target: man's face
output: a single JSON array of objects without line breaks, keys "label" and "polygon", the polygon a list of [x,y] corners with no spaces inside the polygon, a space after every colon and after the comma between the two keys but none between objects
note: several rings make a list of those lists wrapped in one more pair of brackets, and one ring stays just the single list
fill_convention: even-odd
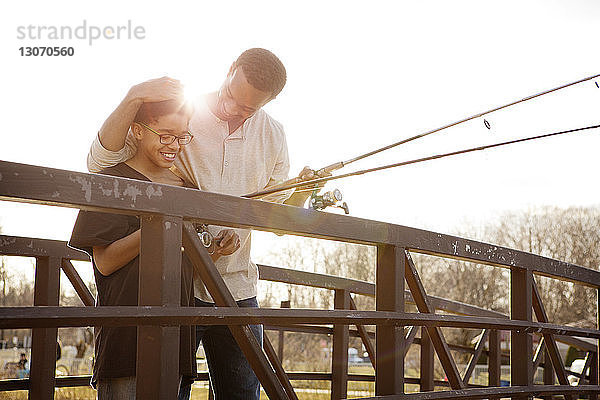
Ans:
[{"label": "man's face", "polygon": [[138,151],[141,151],[148,160],[157,166],[163,168],[170,168],[174,162],[181,149],[179,142],[176,138],[171,144],[161,144],[161,135],[169,135],[180,136],[188,134],[188,124],[189,120],[186,115],[178,113],[174,113],[159,117],[156,121],[145,124],[158,133],[153,132],[141,125],[137,124],[140,129],[140,136],[135,135],[140,139],[139,144]]},{"label": "man's face", "polygon": [[216,116],[223,121],[235,121],[244,120],[250,117],[259,109],[271,100],[271,93],[264,92],[257,89],[248,83],[241,68],[236,68],[229,73],[218,94]]}]

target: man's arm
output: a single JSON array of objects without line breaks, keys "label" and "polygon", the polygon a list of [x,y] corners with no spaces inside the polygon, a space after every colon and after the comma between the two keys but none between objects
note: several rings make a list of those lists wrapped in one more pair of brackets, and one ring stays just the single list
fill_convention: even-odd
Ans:
[{"label": "man's arm", "polygon": [[125,139],[129,128],[132,123],[139,108],[144,102],[156,102],[174,99],[179,99],[183,102],[183,89],[181,83],[177,80],[167,77],[163,77],[156,79],[146,81],[132,87],[123,100],[103,124],[99,132],[99,139],[104,148],[111,151],[117,151],[123,148],[125,144]]},{"label": "man's arm", "polygon": [[164,77],[143,82],[134,86],[130,89],[125,97],[103,124],[89,151],[87,161],[89,172],[97,172],[102,169],[122,162],[132,157],[136,150],[135,145],[131,140],[126,141],[129,129],[141,105],[146,102],[156,102],[174,99],[179,100],[183,103],[183,88],[179,81],[168,77]]},{"label": "man's arm", "polygon": [[[274,188],[288,180],[290,166],[289,163],[289,155],[287,147],[287,142],[283,134],[283,141],[277,159],[274,170],[265,189],[270,188]],[[307,199],[310,197],[311,191],[295,191],[291,189],[264,196],[260,200],[300,207],[303,207]],[[301,180],[309,180],[318,177],[315,171],[306,165],[297,177]]]},{"label": "man's arm", "polygon": [[[289,161],[289,157],[286,138],[281,125],[277,124],[279,127],[282,141],[277,156],[274,168],[264,189],[279,185],[288,179],[290,166]],[[262,197],[261,200],[276,203],[284,203],[292,193],[292,189],[287,191],[284,191],[275,193]]]}]

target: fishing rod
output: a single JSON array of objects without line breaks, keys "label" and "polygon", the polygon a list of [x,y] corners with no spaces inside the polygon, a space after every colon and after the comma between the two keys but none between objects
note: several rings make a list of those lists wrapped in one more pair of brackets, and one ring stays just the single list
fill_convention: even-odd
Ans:
[{"label": "fishing rod", "polygon": [[[342,167],[348,164],[365,158],[400,145],[410,142],[458,125],[483,116],[533,99],[569,87],[595,78],[600,77],[600,74],[596,74],[588,77],[553,88],[506,104],[471,116],[455,122],[446,125],[436,129],[431,130],[383,147],[363,154],[341,163]],[[331,165],[337,165],[338,163]]]},{"label": "fishing rod", "polygon": [[[341,161],[331,164],[316,171],[316,175],[321,177],[341,168],[349,164],[387,150],[427,136],[461,124],[486,115],[545,95],[595,78],[600,77],[600,73],[556,87],[555,88],[543,91],[489,110],[475,114],[471,116],[429,131],[407,138],[397,142],[366,153],[360,155],[345,161]],[[300,177],[295,177],[280,184],[281,187],[305,182]],[[264,191],[259,191],[254,193],[248,194],[242,197],[252,198],[260,197],[265,195]],[[488,128],[490,124],[485,121]]]},{"label": "fishing rod", "polygon": [[324,177],[280,186],[247,195],[241,196],[247,198],[251,198],[263,196],[274,193],[299,187],[303,187],[309,185],[316,185],[330,181],[348,177],[361,175],[377,171],[414,164],[432,160],[483,150],[529,141],[552,137],[565,134],[600,128],[600,124],[545,134],[486,145],[445,153],[430,156],[411,160],[357,171],[335,176]]}]

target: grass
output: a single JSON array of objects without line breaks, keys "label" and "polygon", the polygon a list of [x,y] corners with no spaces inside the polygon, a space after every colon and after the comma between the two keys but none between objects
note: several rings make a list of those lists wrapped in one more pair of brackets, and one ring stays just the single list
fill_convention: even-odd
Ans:
[{"label": "grass", "polygon": [[[73,388],[59,388],[55,389],[55,400],[96,400],[96,391],[89,387],[75,387]],[[5,400],[28,400],[28,391],[11,391],[9,392],[0,392],[0,399]]]},{"label": "grass", "polygon": [[[79,387],[77,388],[64,388],[56,389],[55,396],[55,400],[96,400],[96,391],[91,388],[85,387]],[[0,400],[28,400],[28,391],[11,391],[9,392],[0,392]],[[320,393],[297,393],[300,400],[322,400],[329,399],[330,397],[329,393],[324,394]],[[204,400],[208,399],[208,389],[195,387],[192,393],[191,400]],[[261,392],[261,400],[268,399],[264,392]]]},{"label": "grass", "polygon": [[[300,400],[326,400],[330,399],[330,381],[291,381]],[[89,387],[78,387],[74,388],[60,388],[56,389],[55,396],[55,400],[96,400],[96,391]],[[374,382],[348,382],[348,398],[357,397],[368,397],[374,394]],[[208,384],[205,382],[196,382],[193,387],[191,400],[203,400],[208,399]],[[27,400],[27,391],[13,391],[11,392],[0,392],[0,400]],[[349,373],[353,374],[370,375],[374,374],[373,370],[369,365],[363,366],[350,366]],[[420,390],[417,385],[406,385],[406,392],[412,392]],[[407,376],[418,376],[417,370],[406,370]],[[269,399],[264,392],[261,392],[261,400]]]},{"label": "grass", "polygon": [[[293,381],[292,383],[300,400],[321,400],[330,399],[330,381]],[[96,391],[90,387],[75,387],[73,388],[59,388],[55,389],[55,400],[96,400]],[[191,400],[204,400],[208,399],[208,384],[205,382],[196,382],[193,387]],[[374,394],[374,382],[349,382],[348,387],[349,392],[355,391],[360,392],[369,391]],[[11,391],[9,392],[0,392],[0,400],[28,400],[28,391]],[[373,374],[373,369],[367,366],[350,366],[349,373],[357,374]],[[261,400],[269,399],[265,393],[261,391]],[[363,395],[353,397],[366,397]]]}]

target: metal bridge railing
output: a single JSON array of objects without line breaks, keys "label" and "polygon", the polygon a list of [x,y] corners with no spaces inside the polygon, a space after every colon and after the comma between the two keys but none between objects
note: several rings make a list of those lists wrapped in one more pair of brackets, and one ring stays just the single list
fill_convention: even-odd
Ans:
[{"label": "metal bridge railing", "polygon": [[[85,259],[83,255],[66,247],[64,242],[0,236],[0,254],[36,256],[34,307],[0,307],[0,328],[33,328],[31,375],[28,381],[0,382],[0,390],[27,387],[33,399],[53,399],[54,387],[83,384],[82,378],[54,378],[54,368],[57,327],[106,325],[111,326],[138,325],[138,363],[143,363],[145,372],[137,376],[138,399],[172,398],[177,391],[178,375],[166,365],[177,365],[178,325],[203,324],[227,324],[249,360],[269,397],[273,399],[297,399],[289,379],[331,379],[331,399],[347,398],[347,380],[374,380],[377,399],[489,398],[510,397],[517,398],[562,396],[573,399],[582,394],[598,398],[598,348],[575,338],[580,337],[600,339],[600,331],[553,324],[549,322],[535,283],[535,275],[541,275],[599,289],[600,272],[524,252],[448,235],[380,222],[128,179],[74,172],[0,161],[0,200],[6,200],[136,215],[140,215],[142,234],[140,261],[140,307],[58,307],[59,271],[63,269],[85,304],[91,305],[93,300],[69,261]],[[211,260],[199,241],[190,222],[247,228],[377,246],[376,285],[346,279],[260,266],[261,279],[328,288],[335,292],[335,310],[279,309],[238,309]],[[510,274],[510,316],[426,295],[411,256],[413,252],[506,268]],[[246,325],[260,322],[271,328],[333,334],[332,374],[301,376],[284,371],[272,346],[266,340],[263,352]],[[168,261],[176,259],[182,245],[219,307],[212,309],[179,307],[179,274],[173,272],[180,266]],[[474,349],[467,349],[473,355],[465,372],[460,374],[450,351],[458,348],[446,342],[441,327],[481,329],[483,333]],[[565,341],[588,351],[587,382],[578,386],[569,386],[566,371],[556,345],[557,340]],[[375,378],[348,375],[348,341],[351,334],[361,337],[375,366]],[[511,387],[500,387],[500,331],[510,331]],[[477,387],[467,384],[475,363],[484,350],[485,341],[489,348],[489,387]],[[421,345],[421,375],[419,380],[404,377],[404,357],[411,342]],[[449,390],[431,392],[438,383],[433,380],[433,356],[436,352],[448,380]],[[376,296],[376,311],[353,310],[352,293]],[[543,385],[534,384],[534,372],[543,361],[545,368]],[[532,336],[542,334],[544,350],[533,353]],[[419,383],[421,393],[404,393],[404,383]],[[415,303],[419,313],[404,312],[407,300]],[[368,332],[363,325],[376,325],[376,332]],[[459,315],[436,314],[439,308]],[[417,327],[421,327],[422,337],[416,340]]]}]

